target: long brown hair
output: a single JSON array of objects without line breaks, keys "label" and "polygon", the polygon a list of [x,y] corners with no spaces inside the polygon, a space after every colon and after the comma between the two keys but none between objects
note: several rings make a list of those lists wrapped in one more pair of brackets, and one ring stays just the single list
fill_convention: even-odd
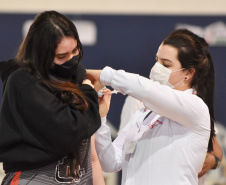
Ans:
[{"label": "long brown hair", "polygon": [[213,61],[208,49],[209,49],[208,43],[204,39],[189,31],[185,29],[180,29],[173,32],[163,41],[163,45],[170,45],[174,47],[178,50],[178,58],[183,68],[190,70],[194,67],[195,71],[192,81],[192,87],[197,91],[197,95],[208,105],[211,121],[211,127],[210,138],[208,148],[209,152],[213,150],[213,146],[212,139],[215,134],[214,125],[215,120],[214,113],[214,94],[215,78]]},{"label": "long brown hair", "polygon": [[53,62],[55,55],[55,51],[62,38],[66,36],[72,37],[77,40],[77,46],[79,50],[79,58],[81,61],[83,54],[83,50],[76,27],[69,18],[55,11],[47,11],[40,14],[36,17],[29,30],[26,37],[22,43],[19,49],[18,53],[16,57],[16,63],[21,66],[29,70],[33,74],[43,81],[47,86],[57,92],[61,96],[61,100],[76,108],[81,110],[85,110],[88,108],[88,104],[82,92],[79,90],[78,85],[68,81],[57,80],[51,77],[50,72],[50,68]]}]

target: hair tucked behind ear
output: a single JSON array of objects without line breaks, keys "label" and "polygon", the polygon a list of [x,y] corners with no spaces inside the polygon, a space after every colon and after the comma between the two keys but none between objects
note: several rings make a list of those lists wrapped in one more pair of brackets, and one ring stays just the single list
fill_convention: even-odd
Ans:
[{"label": "hair tucked behind ear", "polygon": [[199,96],[208,106],[211,119],[211,130],[209,143],[208,147],[208,151],[213,151],[213,146],[212,139],[215,134],[214,127],[215,118],[214,117],[214,90],[215,82],[214,67],[213,63],[212,58],[208,50],[209,47],[207,43],[204,39],[189,31],[185,29],[180,29],[173,32],[163,41],[163,45],[170,45],[174,47],[178,50],[178,59],[181,63],[182,67],[189,70],[196,69],[192,81],[192,86],[197,92],[197,96]]}]

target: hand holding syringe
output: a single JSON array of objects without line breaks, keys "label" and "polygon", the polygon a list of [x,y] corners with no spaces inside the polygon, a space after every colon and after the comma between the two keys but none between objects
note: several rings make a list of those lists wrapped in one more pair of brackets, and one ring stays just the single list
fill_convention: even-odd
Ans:
[{"label": "hand holding syringe", "polygon": [[[101,89],[97,92],[98,96],[103,96],[104,94],[102,91],[107,88],[105,87]],[[111,90],[111,94],[117,94],[119,92],[117,90],[113,90],[112,92]]]}]

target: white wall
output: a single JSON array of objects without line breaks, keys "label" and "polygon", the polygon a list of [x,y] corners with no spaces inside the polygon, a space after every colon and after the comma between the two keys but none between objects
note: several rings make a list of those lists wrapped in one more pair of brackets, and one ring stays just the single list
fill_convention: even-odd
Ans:
[{"label": "white wall", "polygon": [[170,0],[63,0],[65,1],[59,0],[0,0],[0,12],[16,12],[14,13],[23,12],[33,13],[40,12],[46,10],[56,10],[62,12],[70,13],[103,14],[198,14],[207,14],[226,15],[226,0]]}]

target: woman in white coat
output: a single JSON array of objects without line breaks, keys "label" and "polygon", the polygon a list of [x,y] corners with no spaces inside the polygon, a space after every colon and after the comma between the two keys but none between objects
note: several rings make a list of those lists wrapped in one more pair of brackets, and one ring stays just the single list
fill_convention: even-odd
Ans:
[{"label": "woman in white coat", "polygon": [[[214,78],[214,68],[210,53],[208,51],[208,45],[204,39],[187,30],[182,29],[174,31],[161,43],[156,55],[156,62],[150,73],[150,79],[145,78],[136,74],[128,73],[122,70],[115,70],[107,66],[102,70],[91,70],[87,71],[87,77],[96,85],[96,90],[100,89],[100,84],[113,87],[116,90],[124,94],[128,94],[144,103],[145,108],[137,112],[115,140],[112,143],[109,128],[105,123],[106,117],[102,116],[102,127],[95,133],[96,141],[96,148],[103,170],[107,172],[113,172],[122,170],[122,184],[125,185],[193,185],[198,184],[198,174],[201,170],[207,151],[213,150],[212,139],[214,135],[214,112],[213,108]],[[103,89],[104,96],[109,95],[109,90]],[[102,100],[99,107],[103,106],[104,102]],[[103,115],[107,114],[108,108],[106,111]],[[109,103],[105,102],[106,107]]]}]

